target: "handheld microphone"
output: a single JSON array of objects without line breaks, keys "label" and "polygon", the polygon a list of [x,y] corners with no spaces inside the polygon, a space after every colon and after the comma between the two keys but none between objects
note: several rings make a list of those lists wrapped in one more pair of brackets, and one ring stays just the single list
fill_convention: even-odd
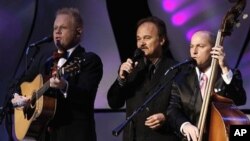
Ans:
[{"label": "handheld microphone", "polygon": [[181,66],[189,64],[193,64],[196,65],[196,60],[192,58],[188,59],[186,59],[185,62],[179,63],[171,67],[166,71],[164,75],[166,75],[169,71],[177,69],[179,69]]},{"label": "handheld microphone", "polygon": [[[134,67],[134,63],[144,56],[144,52],[139,48],[137,48],[134,52],[134,53],[131,59],[133,62],[132,66],[133,65]],[[127,77],[128,74],[125,70],[124,72]]]},{"label": "handheld microphone", "polygon": [[136,62],[137,61],[144,56],[144,52],[139,48],[137,48],[134,52],[134,54],[132,58],[131,58],[133,62]]},{"label": "handheld microphone", "polygon": [[37,46],[41,44],[46,43],[53,41],[53,36],[50,35],[45,37],[44,38],[29,45],[30,48]]}]

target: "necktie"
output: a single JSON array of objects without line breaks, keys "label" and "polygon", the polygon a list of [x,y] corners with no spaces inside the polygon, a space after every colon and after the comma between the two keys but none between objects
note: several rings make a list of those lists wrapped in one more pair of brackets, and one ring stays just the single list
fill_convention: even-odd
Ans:
[{"label": "necktie", "polygon": [[202,98],[205,96],[205,91],[206,85],[208,78],[205,73],[201,73],[200,83],[200,87]]},{"label": "necktie", "polygon": [[151,80],[153,76],[155,68],[156,67],[152,64],[149,65],[148,76],[149,80]]},{"label": "necktie", "polygon": [[68,57],[68,52],[60,53],[59,54],[56,50],[54,53],[53,51],[53,59],[55,60],[59,60],[57,59],[63,58],[67,59]]},{"label": "necktie", "polygon": [[51,73],[53,77],[57,72],[58,68],[61,68],[66,61],[67,61],[68,53],[69,52],[58,53],[56,50],[54,53],[53,51],[53,56],[54,62],[52,63],[54,63]]}]

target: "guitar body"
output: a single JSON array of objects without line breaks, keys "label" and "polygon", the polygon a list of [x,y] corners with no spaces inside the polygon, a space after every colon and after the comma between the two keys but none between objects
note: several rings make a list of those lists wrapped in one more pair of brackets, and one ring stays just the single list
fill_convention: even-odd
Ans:
[{"label": "guitar body", "polygon": [[31,101],[31,103],[23,108],[15,108],[14,113],[14,129],[16,137],[19,140],[23,140],[25,136],[26,137],[31,137],[38,138],[40,135],[42,131],[47,124],[54,116],[56,109],[56,99],[54,98],[42,95],[43,96],[36,96],[36,92],[43,86],[43,80],[42,75],[38,74],[36,77],[32,82],[25,82],[21,84],[21,93],[28,98],[34,97],[38,97]]}]

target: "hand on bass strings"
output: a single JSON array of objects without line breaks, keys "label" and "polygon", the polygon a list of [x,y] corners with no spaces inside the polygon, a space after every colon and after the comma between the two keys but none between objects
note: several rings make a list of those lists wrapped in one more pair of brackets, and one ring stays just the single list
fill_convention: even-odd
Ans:
[{"label": "hand on bass strings", "polygon": [[199,136],[199,132],[197,127],[188,122],[184,125],[183,126],[182,131],[181,131],[183,135],[187,138],[188,141],[197,141]]}]

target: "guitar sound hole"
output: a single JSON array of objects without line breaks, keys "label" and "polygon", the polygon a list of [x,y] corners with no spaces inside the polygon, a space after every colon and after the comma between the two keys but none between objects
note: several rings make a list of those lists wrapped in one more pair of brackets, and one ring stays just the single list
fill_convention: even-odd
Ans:
[{"label": "guitar sound hole", "polygon": [[[35,111],[36,103],[36,99],[33,98],[32,97],[30,102],[25,109],[26,116],[28,120],[32,117]],[[37,94],[35,92],[34,91],[33,95]]]}]

